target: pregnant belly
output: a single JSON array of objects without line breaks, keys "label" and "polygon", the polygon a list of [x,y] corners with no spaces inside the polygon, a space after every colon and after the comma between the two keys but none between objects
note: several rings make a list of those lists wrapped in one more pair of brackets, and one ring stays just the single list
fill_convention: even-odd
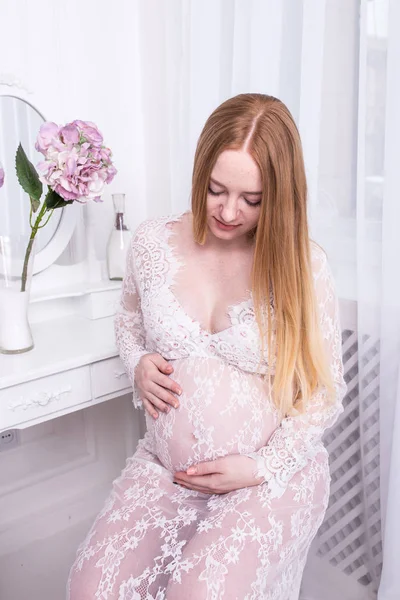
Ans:
[{"label": "pregnant belly", "polygon": [[257,375],[243,372],[217,358],[209,357],[192,357],[173,361],[174,371],[172,378],[180,385],[183,392],[179,399],[180,405],[178,409],[171,408],[170,413],[160,413],[156,421],[146,414],[147,427],[152,440],[152,446],[162,464],[172,472],[186,469],[192,464],[213,459],[230,454],[242,454],[255,451],[265,445],[278,423],[277,415],[268,398],[266,383]]}]

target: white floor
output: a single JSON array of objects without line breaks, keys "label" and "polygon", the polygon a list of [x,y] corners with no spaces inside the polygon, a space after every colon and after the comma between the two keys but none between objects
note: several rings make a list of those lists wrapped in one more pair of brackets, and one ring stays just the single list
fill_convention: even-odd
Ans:
[{"label": "white floor", "polygon": [[338,569],[332,566],[314,555],[311,549],[304,574],[299,600],[375,600],[375,596],[368,592],[365,587],[361,585],[354,579],[344,574]]}]

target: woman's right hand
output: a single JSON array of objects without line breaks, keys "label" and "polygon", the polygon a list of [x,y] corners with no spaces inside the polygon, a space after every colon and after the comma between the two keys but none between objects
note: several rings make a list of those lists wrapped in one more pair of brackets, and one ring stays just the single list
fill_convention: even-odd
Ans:
[{"label": "woman's right hand", "polygon": [[153,418],[157,418],[159,410],[163,412],[169,412],[171,406],[178,409],[179,403],[175,394],[180,395],[182,391],[177,383],[168,376],[173,372],[173,368],[159,353],[151,353],[142,356],[135,370],[135,382],[144,407]]}]

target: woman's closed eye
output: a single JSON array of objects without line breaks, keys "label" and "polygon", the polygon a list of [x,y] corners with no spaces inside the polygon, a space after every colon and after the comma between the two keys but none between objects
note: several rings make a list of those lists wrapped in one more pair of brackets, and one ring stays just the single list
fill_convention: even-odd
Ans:
[{"label": "woman's closed eye", "polygon": [[213,190],[209,185],[208,190],[208,191],[211,195],[215,196],[219,196],[223,194],[225,192],[223,191],[217,191]]},{"label": "woman's closed eye", "polygon": [[245,198],[244,197],[245,202],[250,206],[251,206],[255,207],[260,205],[261,201],[261,199],[256,201],[251,201]]}]

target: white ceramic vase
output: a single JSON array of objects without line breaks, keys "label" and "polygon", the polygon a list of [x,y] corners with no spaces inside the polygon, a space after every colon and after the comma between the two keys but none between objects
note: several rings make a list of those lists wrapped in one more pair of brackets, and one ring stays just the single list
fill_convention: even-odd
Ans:
[{"label": "white ceramic vase", "polygon": [[28,242],[27,238],[13,238],[5,236],[0,236],[0,353],[7,354],[16,354],[30,351],[34,346],[28,315],[30,289],[34,257],[35,243],[33,244],[26,270],[25,285],[22,285],[22,277],[26,247]]},{"label": "white ceramic vase", "polygon": [[14,289],[0,288],[0,352],[10,354],[25,352],[32,349],[34,345],[28,318],[29,291],[22,292]]}]

